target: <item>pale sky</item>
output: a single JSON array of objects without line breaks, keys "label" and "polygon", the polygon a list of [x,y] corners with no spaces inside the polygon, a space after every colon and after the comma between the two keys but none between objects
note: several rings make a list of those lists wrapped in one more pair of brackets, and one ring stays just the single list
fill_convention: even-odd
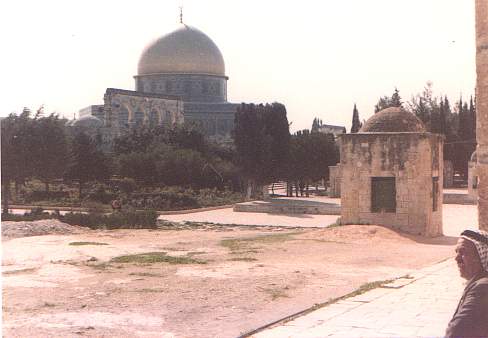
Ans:
[{"label": "pale sky", "polygon": [[453,101],[474,94],[475,80],[475,43],[474,0],[303,0],[299,1],[211,0],[69,1],[6,0],[0,6],[0,32],[2,48],[0,55],[0,117],[19,111],[25,106],[35,110],[43,103],[47,113],[56,112],[70,118],[82,108],[92,104],[102,104],[105,88],[110,87],[133,90],[138,60],[144,46],[154,39],[179,27],[179,6],[183,6],[184,22],[203,31],[217,44],[224,57],[228,82],[228,98],[230,102],[280,102],[286,105],[292,130],[310,128],[314,117],[318,117],[328,124],[344,125],[350,131],[353,104],[357,103],[361,120],[373,115],[374,106],[380,96],[390,95],[397,86],[404,101],[421,92],[427,81],[433,81],[435,95],[446,94]]}]

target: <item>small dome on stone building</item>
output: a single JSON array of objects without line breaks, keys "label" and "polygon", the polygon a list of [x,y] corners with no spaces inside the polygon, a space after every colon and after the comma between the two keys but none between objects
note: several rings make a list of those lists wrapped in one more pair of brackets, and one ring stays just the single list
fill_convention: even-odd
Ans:
[{"label": "small dome on stone building", "polygon": [[375,114],[370,118],[369,118],[359,131],[359,133],[403,132],[426,132],[425,127],[421,120],[411,113],[400,107],[391,107],[382,110]]},{"label": "small dome on stone building", "polygon": [[93,129],[99,128],[103,126],[103,122],[98,118],[92,115],[88,115],[80,118],[76,120],[71,123],[71,126],[76,127],[88,128]]},{"label": "small dome on stone building", "polygon": [[138,75],[160,74],[163,73],[204,74],[220,76],[225,76],[225,66],[223,57],[217,46],[206,34],[195,28],[185,25],[184,26],[168,34],[161,37],[148,45],[143,51],[139,60],[138,69]]}]

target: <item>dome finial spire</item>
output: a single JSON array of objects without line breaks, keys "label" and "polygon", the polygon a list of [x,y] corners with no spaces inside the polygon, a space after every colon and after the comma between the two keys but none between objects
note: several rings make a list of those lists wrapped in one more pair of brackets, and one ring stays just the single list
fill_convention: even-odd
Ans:
[{"label": "dome finial spire", "polygon": [[180,23],[183,24],[183,7],[181,6],[179,7],[180,11]]}]

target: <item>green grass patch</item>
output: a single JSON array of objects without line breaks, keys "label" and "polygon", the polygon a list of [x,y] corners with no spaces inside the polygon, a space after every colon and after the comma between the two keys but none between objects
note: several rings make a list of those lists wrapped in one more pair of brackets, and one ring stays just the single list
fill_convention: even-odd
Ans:
[{"label": "green grass patch", "polygon": [[70,242],[69,245],[74,246],[92,245],[108,245],[108,243],[99,242],[81,241],[79,242]]},{"label": "green grass patch", "polygon": [[186,255],[191,257],[192,256],[205,254],[208,252],[202,251],[191,251],[187,253],[188,254]]},{"label": "green grass patch", "polygon": [[227,239],[221,240],[220,245],[227,248],[232,252],[240,252],[252,250],[256,250],[256,247],[249,247],[254,244],[269,244],[283,242],[287,241],[296,240],[293,236],[303,232],[292,232],[290,233],[282,233],[276,234],[260,235],[251,237],[237,238]]},{"label": "green grass patch", "polygon": [[145,210],[143,211],[130,211],[116,212],[108,214],[96,213],[68,213],[60,218],[60,220],[71,225],[76,225],[88,227],[92,229],[157,229],[157,223],[158,213],[153,210]]},{"label": "green grass patch", "polygon": [[162,288],[141,288],[143,289],[138,289],[134,290],[134,292],[149,293],[158,293],[163,292],[166,290]]},{"label": "green grass patch", "polygon": [[258,260],[256,258],[248,257],[234,257],[236,258],[227,259],[230,261],[243,261],[247,262],[256,261]]},{"label": "green grass patch", "polygon": [[38,270],[36,269],[38,268],[26,268],[22,269],[9,271],[5,271],[1,273],[4,275],[8,275],[21,274],[27,273],[26,274],[32,273]]},{"label": "green grass patch", "polygon": [[167,255],[166,252],[149,252],[147,253],[136,254],[130,255],[125,255],[112,258],[109,262],[122,263],[136,263],[149,264],[158,263],[181,264],[206,264],[206,261],[200,260],[185,256],[180,256],[176,257]]},{"label": "green grass patch", "polygon": [[93,268],[93,269],[100,270],[105,270],[109,268],[109,267],[113,267],[108,263],[104,262],[103,263],[89,264],[86,265]]},{"label": "green grass patch", "polygon": [[148,272],[142,272],[138,273],[129,273],[130,276],[134,276],[147,277],[163,277],[163,275],[161,274],[152,273]]},{"label": "green grass patch", "polygon": [[288,298],[290,297],[286,294],[286,290],[288,290],[288,287],[284,287],[286,288],[259,288],[266,293],[271,296],[271,300],[273,300],[273,301],[279,298]]}]

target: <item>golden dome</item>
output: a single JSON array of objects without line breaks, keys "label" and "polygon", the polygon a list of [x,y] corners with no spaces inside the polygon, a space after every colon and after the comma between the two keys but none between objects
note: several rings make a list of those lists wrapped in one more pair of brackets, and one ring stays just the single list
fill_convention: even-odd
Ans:
[{"label": "golden dome", "polygon": [[225,66],[222,54],[216,45],[206,34],[195,28],[183,24],[182,27],[166,35],[159,38],[146,46],[141,55],[138,65],[138,75],[160,74],[163,73],[204,74],[220,76],[225,76]]}]

